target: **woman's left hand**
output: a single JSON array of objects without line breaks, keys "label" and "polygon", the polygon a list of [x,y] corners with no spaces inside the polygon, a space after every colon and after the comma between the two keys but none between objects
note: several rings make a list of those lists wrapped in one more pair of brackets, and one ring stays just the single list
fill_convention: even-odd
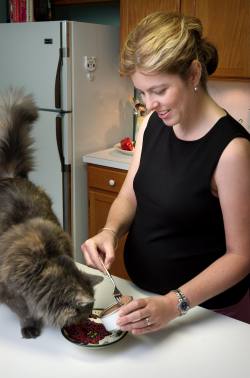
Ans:
[{"label": "woman's left hand", "polygon": [[135,335],[138,335],[156,331],[161,329],[165,327],[168,323],[179,315],[176,303],[176,297],[171,295],[173,293],[170,293],[164,296],[157,296],[149,297],[145,298],[135,299],[128,304],[123,306],[119,311],[119,316],[117,322],[122,331],[128,331]]}]

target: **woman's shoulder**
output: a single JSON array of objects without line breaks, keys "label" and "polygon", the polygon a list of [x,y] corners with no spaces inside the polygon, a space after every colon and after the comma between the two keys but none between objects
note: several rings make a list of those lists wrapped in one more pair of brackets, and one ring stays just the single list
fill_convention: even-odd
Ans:
[{"label": "woman's shoulder", "polygon": [[231,137],[236,137],[234,138],[240,137],[250,140],[250,135],[246,128],[245,128],[234,118],[228,113],[223,117],[219,120],[219,123],[222,127],[220,129],[221,132]]},{"label": "woman's shoulder", "polygon": [[229,141],[229,142],[225,147],[220,157],[217,165],[215,178],[218,179],[218,174],[222,177],[230,177],[232,181],[247,181],[250,175],[249,166],[250,168],[250,144],[249,139],[245,138],[241,136],[237,136]]},{"label": "woman's shoulder", "polygon": [[231,160],[242,159],[249,159],[249,163],[250,161],[250,140],[244,137],[240,136],[236,136],[236,137],[232,139],[225,149],[222,155],[223,157]]},{"label": "woman's shoulder", "polygon": [[210,131],[205,137],[205,141],[207,141],[209,147],[213,154],[220,156],[226,150],[230,150],[236,148],[240,148],[241,144],[245,149],[249,145],[250,135],[248,131],[236,120],[228,113],[219,119],[214,126]]},{"label": "woman's shoulder", "polygon": [[249,158],[250,146],[250,135],[248,131],[236,120],[229,114],[228,114],[218,122],[218,126],[216,132],[216,137],[221,141],[222,147],[222,152],[221,159],[226,160],[247,159]]}]

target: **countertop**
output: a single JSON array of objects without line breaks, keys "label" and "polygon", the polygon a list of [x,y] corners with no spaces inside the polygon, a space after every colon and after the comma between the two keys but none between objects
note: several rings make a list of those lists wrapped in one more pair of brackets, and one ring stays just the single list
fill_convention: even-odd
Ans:
[{"label": "countertop", "polygon": [[[173,378],[187,377],[192,378],[249,378],[250,366],[249,352],[250,348],[250,328],[248,324],[215,313],[198,307],[193,309],[186,315],[175,320],[164,330],[155,333],[142,336],[134,336],[127,334],[123,339],[116,343],[103,348],[92,350],[72,344],[63,337],[59,329],[46,327],[39,338],[29,340],[21,338],[19,323],[15,314],[10,311],[5,305],[0,304],[0,344],[1,378],[16,378],[20,377],[31,378],[114,378],[142,377]],[[96,287],[96,307],[104,307],[112,302],[112,286],[107,278]],[[115,278],[118,286],[124,294],[132,295],[136,298],[150,294],[138,289],[131,283],[122,279]],[[77,264],[80,268],[90,272],[97,272],[83,265]]]},{"label": "countertop", "polygon": [[110,148],[103,150],[99,151],[88,154],[82,157],[83,162],[85,163],[89,163],[115,168],[126,170],[128,170],[131,160],[132,156],[125,153],[121,152],[115,148]]}]

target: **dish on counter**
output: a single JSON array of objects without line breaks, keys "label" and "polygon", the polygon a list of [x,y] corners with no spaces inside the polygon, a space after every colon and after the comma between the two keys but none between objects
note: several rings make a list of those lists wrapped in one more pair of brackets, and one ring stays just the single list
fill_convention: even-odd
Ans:
[{"label": "dish on counter", "polygon": [[115,148],[115,150],[126,155],[132,156],[134,152],[135,151],[131,150],[133,151],[127,150],[122,149],[120,143],[116,143],[113,147]]},{"label": "dish on counter", "polygon": [[61,329],[62,335],[69,341],[77,345],[83,346],[89,348],[96,348],[105,347],[109,345],[113,344],[119,341],[126,336],[127,332],[124,332],[120,330],[107,331],[102,323],[100,316],[103,312],[103,309],[94,309],[88,321],[84,323],[80,323],[76,325],[66,326]]}]

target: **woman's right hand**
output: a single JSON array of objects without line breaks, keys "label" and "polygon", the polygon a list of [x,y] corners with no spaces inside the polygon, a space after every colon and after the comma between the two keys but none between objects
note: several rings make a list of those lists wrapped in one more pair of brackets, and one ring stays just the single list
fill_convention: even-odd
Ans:
[{"label": "woman's right hand", "polygon": [[103,271],[103,267],[100,261],[100,257],[108,270],[110,268],[115,258],[115,250],[117,246],[118,242],[117,238],[114,233],[108,230],[102,230],[92,238],[86,240],[81,246],[85,261],[88,266],[99,269],[101,271]]}]

